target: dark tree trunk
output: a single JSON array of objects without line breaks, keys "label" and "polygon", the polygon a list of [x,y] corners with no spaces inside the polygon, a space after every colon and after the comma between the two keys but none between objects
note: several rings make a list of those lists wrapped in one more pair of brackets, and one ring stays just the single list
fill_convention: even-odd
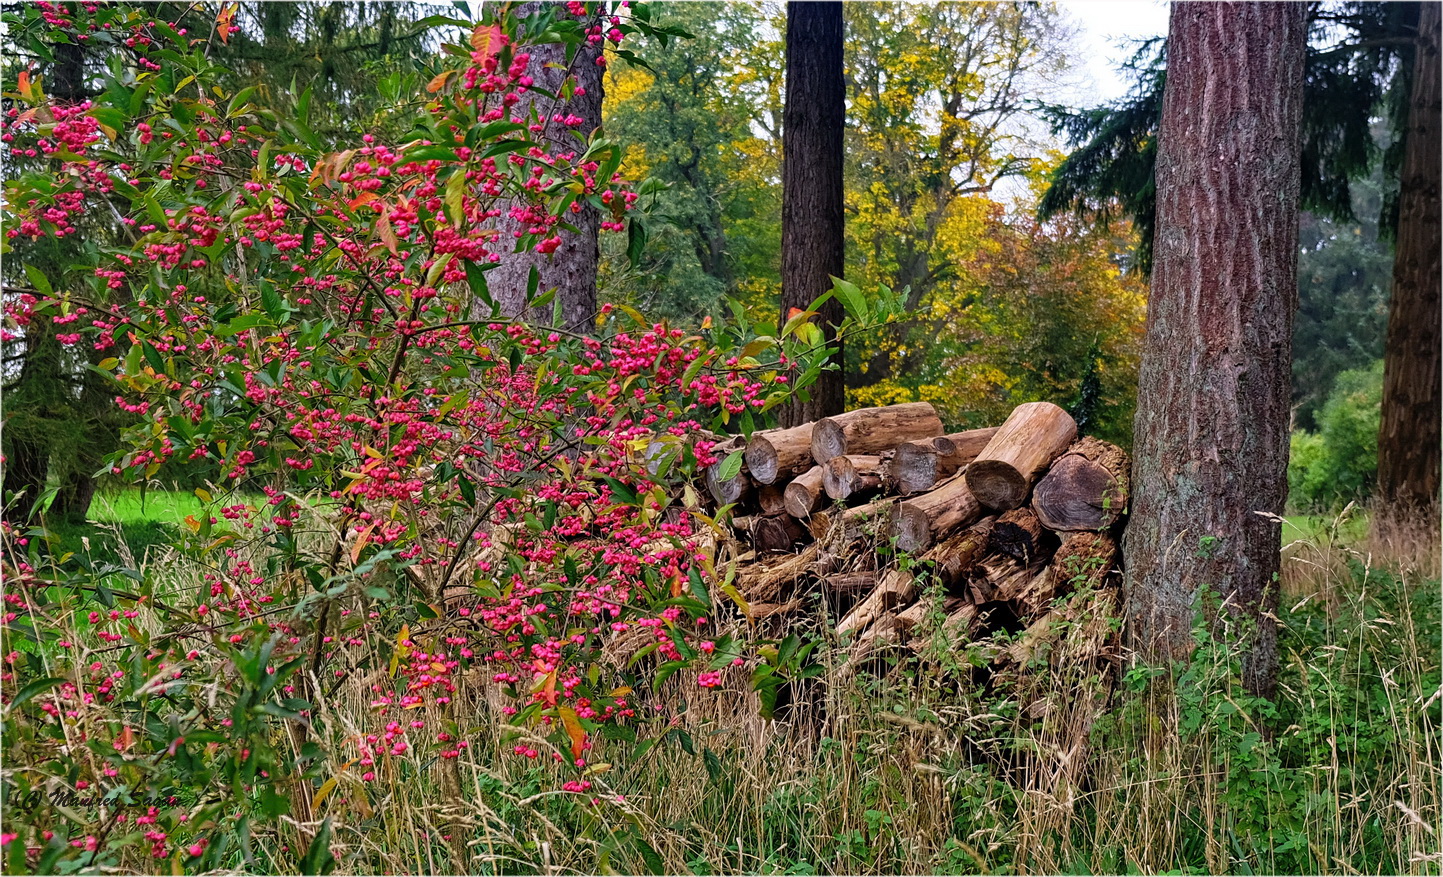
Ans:
[{"label": "dark tree trunk", "polygon": [[[783,124],[782,286],[780,324],[784,324],[793,308],[804,310],[832,287],[830,276],[842,277],[844,264],[843,143],[845,112],[845,85],[843,77],[843,9],[838,2],[791,2],[787,4],[786,60],[786,97]],[[842,304],[833,298],[820,308],[819,320],[836,351],[831,360],[836,369],[824,372],[809,390],[809,401],[793,400],[780,412],[783,426],[792,426],[840,413],[845,409],[842,345],[834,330],[843,318]]]},{"label": "dark tree trunk", "polygon": [[11,439],[6,441],[4,451],[3,493],[8,503],[5,507],[5,519],[17,527],[29,523],[36,509],[36,503],[45,486],[48,474],[49,447],[45,442],[33,440],[28,437],[22,439]]},{"label": "dark tree trunk", "polygon": [[[75,415],[85,419],[86,427],[74,459],[67,462],[61,485],[49,510],[53,517],[77,523],[86,519],[97,488],[95,473],[103,466],[105,456],[119,446],[119,410],[112,401],[106,380],[96,371],[87,370],[81,374],[82,394]],[[90,349],[89,358],[92,365],[97,365],[104,357],[104,352]]]},{"label": "dark tree trunk", "polygon": [[1404,514],[1435,511],[1440,487],[1440,350],[1440,221],[1440,166],[1443,162],[1443,126],[1440,121],[1440,5],[1430,1],[1419,6],[1419,27],[1399,202],[1398,233],[1385,353],[1384,386],[1379,442],[1378,494],[1388,511]]},{"label": "dark tree trunk", "polygon": [[[589,332],[598,309],[596,283],[599,260],[599,211],[587,203],[579,213],[569,213],[561,219],[577,228],[579,233],[561,231],[562,245],[551,256],[530,251],[503,254],[501,264],[487,274],[488,286],[503,314],[547,326],[552,324],[554,304],[527,309],[526,303],[529,274],[533,266],[539,274],[538,295],[554,287],[561,309],[560,326],[575,331]],[[603,69],[595,64],[601,50],[597,47],[582,47],[568,68],[564,45],[532,46],[529,72],[538,87],[556,94],[570,73],[585,93],[562,104],[529,90],[512,108],[512,118],[530,123],[533,110],[547,129],[537,140],[553,155],[585,151],[585,143],[576,133],[587,136],[602,125]],[[585,119],[575,129],[547,119],[557,111]],[[519,225],[505,216],[498,219],[503,239],[508,241]],[[522,5],[517,14],[528,18],[544,10],[546,3],[531,2]]]},{"label": "dark tree trunk", "polygon": [[1174,3],[1158,153],[1155,261],[1139,384],[1134,446],[1134,496],[1125,545],[1131,643],[1146,660],[1186,659],[1193,645],[1191,633],[1205,590],[1214,590],[1222,607],[1216,620],[1252,632],[1244,662],[1245,685],[1266,696],[1275,682],[1277,584],[1281,516],[1286,495],[1292,315],[1295,309],[1302,94],[1306,32],[1304,3]]},{"label": "dark tree trunk", "polygon": [[[18,500],[5,508],[5,519],[14,524],[27,524],[37,512],[36,504],[46,486],[50,471],[51,442],[44,421],[56,415],[56,406],[63,405],[63,399],[55,397],[56,390],[63,385],[61,356],[54,328],[48,319],[34,320],[26,329],[20,373],[14,386],[7,394],[10,403],[3,445],[5,460],[0,489],[4,497],[18,496]],[[84,48],[77,43],[58,43],[51,46],[55,59],[49,78],[49,89],[55,97],[70,104],[84,99]]]}]

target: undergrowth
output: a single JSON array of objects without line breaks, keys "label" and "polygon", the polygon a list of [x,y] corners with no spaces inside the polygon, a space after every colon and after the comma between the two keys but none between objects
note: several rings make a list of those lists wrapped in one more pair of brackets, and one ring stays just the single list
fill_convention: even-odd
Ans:
[{"label": "undergrowth", "polygon": [[[285,871],[297,859],[350,873],[1270,873],[1439,873],[1440,605],[1436,554],[1401,551],[1397,537],[1387,542],[1291,544],[1286,551],[1278,694],[1269,702],[1244,692],[1237,645],[1199,633],[1199,651],[1186,669],[1127,667],[1109,685],[1109,666],[1065,667],[1029,675],[1024,687],[989,680],[963,650],[947,660],[900,661],[844,678],[839,657],[825,644],[812,656],[828,667],[818,679],[789,685],[772,720],[762,720],[756,694],[739,677],[712,691],[671,683],[644,705],[662,719],[628,740],[626,728],[598,746],[595,799],[560,791],[564,768],[510,756],[522,731],[501,719],[494,690],[473,679],[446,718],[471,745],[448,762],[423,753],[387,761],[385,782],[359,784],[337,758],[323,757],[309,773],[316,813],[308,825],[286,816],[245,843],[217,824],[212,842],[229,845],[214,865],[257,872]],[[24,870],[28,828],[46,826],[64,840],[60,816],[89,809],[83,796],[66,801],[22,789],[15,777],[28,772],[23,740],[6,739],[6,830],[25,837],[6,849],[7,871]],[[342,685],[322,705],[325,724],[338,737],[363,724],[370,700],[365,685]],[[110,807],[142,813],[146,789],[112,791]],[[330,859],[302,857],[323,819]],[[45,851],[30,863],[45,871],[65,863]],[[165,577],[168,560],[161,557],[146,575]]]}]

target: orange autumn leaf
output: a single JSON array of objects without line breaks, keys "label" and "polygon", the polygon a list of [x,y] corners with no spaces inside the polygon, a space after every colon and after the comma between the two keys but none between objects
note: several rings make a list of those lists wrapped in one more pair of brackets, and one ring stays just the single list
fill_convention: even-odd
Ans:
[{"label": "orange autumn leaf", "polygon": [[584,751],[586,734],[580,723],[579,718],[575,710],[567,706],[560,706],[558,710],[565,730],[571,741],[570,750],[574,759],[580,759]]},{"label": "orange autumn leaf", "polygon": [[457,72],[456,70],[445,70],[438,74],[430,80],[426,87],[426,91],[433,94],[444,88],[446,84]]},{"label": "orange autumn leaf", "polygon": [[227,45],[229,33],[238,29],[234,24],[238,4],[228,3],[223,5],[221,10],[216,19],[216,31],[222,43]]}]

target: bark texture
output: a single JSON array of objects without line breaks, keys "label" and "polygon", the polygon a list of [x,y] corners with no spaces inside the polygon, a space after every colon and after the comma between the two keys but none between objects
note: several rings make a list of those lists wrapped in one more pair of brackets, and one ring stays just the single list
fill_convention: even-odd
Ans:
[{"label": "bark texture", "polygon": [[1191,631],[1204,589],[1215,589],[1227,615],[1253,629],[1243,674],[1250,689],[1268,695],[1274,686],[1280,523],[1286,493],[1292,317],[1295,310],[1302,95],[1306,30],[1304,3],[1174,3],[1170,21],[1168,69],[1158,147],[1155,258],[1135,421],[1132,519],[1125,538],[1131,644],[1147,659],[1185,659],[1192,647]]},{"label": "bark texture", "polygon": [[[843,145],[845,110],[845,84],[843,76],[843,10],[840,2],[789,2],[787,6],[786,61],[786,100],[783,116],[782,292],[779,325],[785,323],[792,308],[805,309],[831,288],[831,276],[842,277],[844,268]],[[823,372],[809,390],[809,400],[793,399],[780,410],[782,425],[793,426],[843,412],[845,405],[842,346],[834,331],[844,315],[840,302],[833,298],[820,307],[818,320],[835,352],[831,360],[835,369]]]},{"label": "bark texture", "polygon": [[1422,3],[1419,10],[1419,38],[1416,53],[1399,202],[1398,234],[1385,354],[1383,403],[1379,437],[1378,489],[1380,498],[1397,513],[1435,512],[1440,490],[1440,357],[1440,251],[1440,196],[1440,167],[1443,163],[1440,79],[1440,4]]},{"label": "bark texture", "polygon": [[[504,317],[519,317],[543,325],[552,325],[554,304],[527,309],[526,304],[529,275],[533,266],[539,274],[538,295],[554,287],[561,307],[560,326],[573,331],[589,331],[598,309],[596,281],[599,258],[599,210],[587,203],[579,213],[569,214],[562,220],[578,228],[577,234],[561,230],[562,244],[553,255],[539,254],[533,250],[504,254],[499,266],[487,273],[488,287]],[[595,64],[601,49],[590,45],[579,50],[571,65],[567,64],[565,47],[556,43],[531,48],[532,59],[528,71],[538,87],[556,94],[569,74],[575,74],[576,84],[586,92],[562,103],[529,90],[512,109],[512,118],[529,123],[534,112],[546,129],[537,139],[551,154],[581,153],[586,149],[584,139],[602,125],[603,69]],[[504,242],[522,227],[503,212],[503,216],[496,219]],[[574,129],[548,119],[555,113],[575,114],[585,120]],[[527,2],[519,8],[518,15],[528,19],[540,13],[549,3]]]}]

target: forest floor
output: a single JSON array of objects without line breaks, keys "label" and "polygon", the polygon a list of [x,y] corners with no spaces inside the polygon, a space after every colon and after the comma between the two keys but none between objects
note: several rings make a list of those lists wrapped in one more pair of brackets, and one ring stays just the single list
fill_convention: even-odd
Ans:
[{"label": "forest floor", "polygon": [[[846,649],[825,643],[816,653],[829,675],[773,721],[759,719],[756,696],[744,686],[699,692],[671,687],[648,706],[672,719],[649,727],[630,748],[616,742],[596,788],[619,798],[603,808],[552,792],[565,778],[558,769],[511,756],[515,732],[478,714],[464,731],[473,744],[447,766],[403,766],[391,784],[356,785],[328,805],[337,829],[332,847],[342,872],[565,873],[1440,873],[1443,775],[1440,771],[1440,577],[1436,533],[1370,531],[1365,515],[1290,517],[1284,529],[1278,694],[1265,701],[1241,689],[1238,644],[1201,633],[1194,663],[1175,672],[1127,666],[1119,673],[1044,664],[1025,690],[988,684],[986,671],[961,652],[948,661],[900,661],[876,672],[833,677]],[[192,493],[117,493],[97,498],[91,524],[58,530],[65,547],[138,567],[160,578],[181,574],[167,549],[202,505]],[[329,704],[344,726],[363,726],[368,716],[367,692],[346,688]]]}]

